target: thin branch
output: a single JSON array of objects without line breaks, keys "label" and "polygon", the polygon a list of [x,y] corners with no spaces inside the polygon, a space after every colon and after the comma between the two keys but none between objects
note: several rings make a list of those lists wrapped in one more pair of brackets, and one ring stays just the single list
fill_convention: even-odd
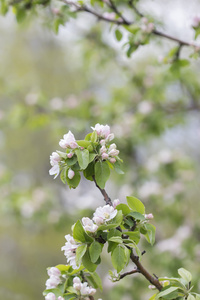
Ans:
[{"label": "thin branch", "polygon": [[[63,2],[68,5],[72,6],[76,8],[76,12],[82,11],[83,12],[87,12],[95,16],[100,20],[111,23],[119,25],[126,25],[130,26],[130,25],[134,24],[134,22],[130,22],[120,13],[118,9],[115,5],[112,0],[111,0],[106,4],[121,18],[117,20],[109,18],[104,16],[104,15],[97,12],[85,5],[80,5],[72,1],[64,0],[60,0]],[[155,28],[152,32],[153,35],[159,36],[178,43],[180,48],[180,51],[182,46],[186,46],[195,47],[200,49],[200,45],[197,45],[192,42],[188,42],[175,37],[160,31],[156,29]],[[128,4],[135,12],[140,18],[145,17],[141,12],[137,9],[132,0],[130,0]],[[181,52],[179,51],[178,55]]]},{"label": "thin branch", "polygon": [[115,20],[117,19],[111,19],[102,15],[102,14],[96,12],[87,6],[85,5],[78,5],[78,4],[71,1],[65,0],[60,0],[63,2],[68,5],[70,5],[76,8],[76,10],[75,12],[83,11],[81,12],[87,12],[95,16],[100,20],[107,21],[105,22],[113,23],[119,25],[126,24],[128,23],[126,23],[121,19]]},{"label": "thin branch", "polygon": [[138,269],[133,269],[132,271],[126,272],[120,275],[119,280],[129,275],[135,274],[136,273],[140,273],[140,270]]},{"label": "thin branch", "polygon": [[132,23],[127,20],[126,19],[118,9],[112,0],[110,0],[106,3],[108,3],[110,8],[123,20],[123,24],[129,25]]},{"label": "thin branch", "polygon": [[132,251],[130,257],[133,263],[137,266],[137,270],[152,284],[160,291],[161,291],[163,287],[160,283],[158,279],[151,275],[142,265],[138,258],[138,256],[135,256]]},{"label": "thin branch", "polygon": [[113,206],[112,203],[111,199],[110,198],[105,190],[105,189],[100,188],[96,181],[94,174],[93,176],[92,176],[95,183],[95,184],[102,194],[106,203],[107,204],[111,206]]}]

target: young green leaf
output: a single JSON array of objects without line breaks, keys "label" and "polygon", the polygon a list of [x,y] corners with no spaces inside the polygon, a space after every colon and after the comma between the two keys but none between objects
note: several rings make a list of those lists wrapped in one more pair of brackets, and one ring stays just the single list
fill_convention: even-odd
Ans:
[{"label": "young green leaf", "polygon": [[130,213],[130,209],[127,205],[122,203],[122,204],[117,205],[116,209],[119,211],[120,209],[122,211],[123,215],[126,215]]},{"label": "young green leaf", "polygon": [[97,273],[95,272],[91,273],[90,272],[90,276],[91,276],[93,280],[93,284],[94,288],[100,288],[101,292],[103,288],[102,287],[102,283],[101,279]]},{"label": "young green leaf", "polygon": [[82,259],[82,263],[87,270],[91,272],[94,272],[96,270],[97,266],[97,264],[92,263],[91,260],[89,253],[89,252],[88,248],[84,255]]},{"label": "young green leaf", "polygon": [[179,287],[170,287],[166,289],[165,290],[160,292],[161,293],[158,293],[155,299],[156,299],[156,300],[161,298],[162,297],[170,294],[179,289]]},{"label": "young green leaf", "polygon": [[131,212],[127,215],[130,216],[137,220],[144,221],[145,219],[144,215],[138,212]]},{"label": "young green leaf", "polygon": [[90,245],[89,250],[89,252],[92,263],[96,263],[96,262],[98,259],[101,253],[102,249],[102,248],[101,244],[96,241],[92,241],[94,242]]},{"label": "young green leaf", "polygon": [[117,41],[121,41],[121,40],[123,36],[120,30],[118,29],[116,29],[115,32],[115,36],[117,40]]},{"label": "young green leaf", "polygon": [[188,283],[192,281],[192,276],[190,272],[183,268],[179,268],[178,270],[178,274],[185,280],[186,280],[187,284]]},{"label": "young green leaf", "polygon": [[106,161],[98,161],[95,165],[95,178],[98,185],[101,189],[104,189],[106,183],[110,175],[110,170],[108,165]]},{"label": "young green leaf", "polygon": [[86,244],[82,244],[84,245],[81,245],[77,248],[76,253],[76,259],[75,257],[76,264],[78,267],[81,263],[81,260],[87,249],[87,245]]},{"label": "young green leaf", "polygon": [[198,299],[196,298],[191,294],[189,294],[187,298],[187,300],[193,300]]},{"label": "young green leaf", "polygon": [[84,230],[82,225],[79,219],[75,224],[73,228],[73,237],[74,239],[79,241],[83,243],[88,242],[93,242],[93,239],[89,236],[88,236]]},{"label": "young green leaf", "polygon": [[77,156],[78,162],[80,166],[80,167],[82,170],[86,169],[89,163],[89,151],[87,149],[81,150],[79,149],[75,151],[75,152]]},{"label": "young green leaf", "polygon": [[144,235],[147,241],[152,245],[154,244],[155,240],[155,234],[156,230],[155,226],[154,226],[151,224],[146,224],[145,226],[147,230],[147,233]]},{"label": "young green leaf", "polygon": [[127,262],[127,258],[125,250],[123,246],[119,245],[114,249],[114,250],[111,255],[111,257],[112,263],[114,267],[117,271],[119,273],[125,266]]},{"label": "young green leaf", "polygon": [[140,213],[143,214],[145,213],[145,209],[144,204],[138,199],[134,197],[128,196],[127,197],[127,202],[129,206],[132,210]]}]

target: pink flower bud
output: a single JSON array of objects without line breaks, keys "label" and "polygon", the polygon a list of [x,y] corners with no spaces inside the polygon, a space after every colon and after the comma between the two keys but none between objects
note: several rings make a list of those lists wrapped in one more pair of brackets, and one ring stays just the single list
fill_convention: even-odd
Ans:
[{"label": "pink flower bud", "polygon": [[113,156],[111,159],[110,157],[110,162],[114,164],[116,161],[116,160]]},{"label": "pink flower bud", "polygon": [[145,214],[145,218],[149,220],[154,218],[153,214],[151,213],[149,214]]},{"label": "pink flower bud", "polygon": [[116,206],[120,204],[120,203],[119,199],[115,199],[113,202],[113,207],[116,208]]},{"label": "pink flower bud", "polygon": [[75,154],[72,152],[68,153],[67,156],[69,158],[73,158],[71,157]]},{"label": "pink flower bud", "polygon": [[103,146],[100,148],[100,152],[101,154],[107,151],[107,148],[104,146]]},{"label": "pink flower bud", "polygon": [[45,300],[56,300],[56,298],[55,294],[51,292],[52,293],[48,293],[45,297]]},{"label": "pink flower bud", "polygon": [[108,159],[109,155],[108,154],[104,152],[103,154],[102,152],[102,159]]},{"label": "pink flower bud", "polygon": [[72,169],[69,169],[68,172],[68,178],[71,179],[74,177],[75,173]]},{"label": "pink flower bud", "polygon": [[101,146],[105,146],[105,142],[106,142],[103,138],[100,142]]}]

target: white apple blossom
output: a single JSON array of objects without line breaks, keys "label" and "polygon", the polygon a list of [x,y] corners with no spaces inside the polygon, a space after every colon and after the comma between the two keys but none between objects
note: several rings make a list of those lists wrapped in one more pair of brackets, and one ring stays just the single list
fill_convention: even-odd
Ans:
[{"label": "white apple blossom", "polygon": [[74,177],[75,173],[72,169],[69,169],[68,172],[68,178],[71,179]]},{"label": "white apple blossom", "polygon": [[54,178],[54,179],[59,175],[60,169],[58,164],[56,165],[55,165],[49,170],[49,174],[51,175],[55,175]]},{"label": "white apple blossom", "polygon": [[101,125],[98,123],[94,126],[96,127],[90,127],[94,130],[96,130],[98,136],[102,137],[103,138],[107,138],[109,136],[110,132],[110,127],[107,125]]},{"label": "white apple blossom", "polygon": [[60,297],[59,295],[58,300],[66,300],[61,296]]},{"label": "white apple blossom", "polygon": [[62,246],[61,250],[64,251],[64,255],[66,256],[67,260],[68,263],[75,269],[79,268],[81,266],[77,266],[76,263],[75,259],[76,257],[76,250],[79,246],[74,239],[70,234],[69,234],[65,236],[65,237],[67,241],[63,247]]},{"label": "white apple blossom", "polygon": [[47,272],[49,276],[61,276],[61,273],[59,269],[55,267],[51,267],[50,270],[49,268]]},{"label": "white apple blossom", "polygon": [[94,233],[98,228],[99,227],[95,224],[93,222],[90,218],[86,217],[83,217],[82,220],[83,227],[85,231],[88,231]]},{"label": "white apple blossom", "polygon": [[46,288],[49,289],[56,288],[61,282],[60,278],[57,276],[50,276],[50,277],[46,282]]},{"label": "white apple blossom", "polygon": [[63,148],[68,148],[75,149],[79,147],[77,143],[76,142],[75,138],[71,131],[70,131],[62,137],[64,138],[60,140],[59,145]]},{"label": "white apple blossom", "polygon": [[104,224],[105,222],[109,221],[115,217],[117,213],[117,210],[113,207],[109,205],[105,205],[105,206],[97,208],[93,215],[93,221],[98,225]]},{"label": "white apple blossom", "polygon": [[45,296],[45,300],[56,300],[56,297],[54,293],[51,292],[49,293]]},{"label": "white apple blossom", "polygon": [[96,293],[96,289],[95,289],[91,287],[89,287],[87,282],[81,283],[81,281],[79,277],[75,277],[73,280],[73,286],[75,290],[79,291],[82,296],[93,295]]}]

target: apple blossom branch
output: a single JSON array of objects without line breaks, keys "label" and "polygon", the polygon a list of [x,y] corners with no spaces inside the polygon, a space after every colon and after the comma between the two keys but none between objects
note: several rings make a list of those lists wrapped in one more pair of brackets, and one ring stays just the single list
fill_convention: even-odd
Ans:
[{"label": "apple blossom branch", "polygon": [[[160,291],[161,291],[163,287],[162,286],[157,278],[151,275],[143,266],[139,260],[138,256],[134,255],[134,254],[131,248],[127,247],[131,250],[130,260],[131,259],[133,263],[137,266],[137,268],[129,272],[127,272],[121,275],[119,279],[121,279],[128,275],[130,275],[136,273],[140,273],[152,284]],[[96,182],[95,177],[94,175],[93,178],[93,179],[97,187],[101,192],[104,197],[104,199],[106,202],[106,204],[108,204],[112,206],[112,202],[105,189],[101,189]]]},{"label": "apple blossom branch", "polygon": [[[104,15],[100,13],[95,11],[95,10],[84,4],[81,5],[76,3],[72,1],[64,0],[60,0],[66,4],[75,8],[75,12],[87,12],[95,16],[100,20],[118,25],[123,25],[130,26],[134,24],[134,22],[128,21],[118,9],[112,0],[107,0],[101,1],[106,3],[109,8],[120,18],[116,19],[105,16]],[[197,50],[200,49],[200,45],[198,45],[192,42],[188,42],[168,34],[160,31],[155,28],[155,29],[152,30],[151,34],[170,40],[175,42],[179,44],[179,48],[177,52],[177,58],[179,57],[180,51],[183,46],[187,46],[196,48]],[[133,9],[137,15],[141,18],[145,17],[136,7],[133,3],[133,1],[129,1],[129,7]]]}]

